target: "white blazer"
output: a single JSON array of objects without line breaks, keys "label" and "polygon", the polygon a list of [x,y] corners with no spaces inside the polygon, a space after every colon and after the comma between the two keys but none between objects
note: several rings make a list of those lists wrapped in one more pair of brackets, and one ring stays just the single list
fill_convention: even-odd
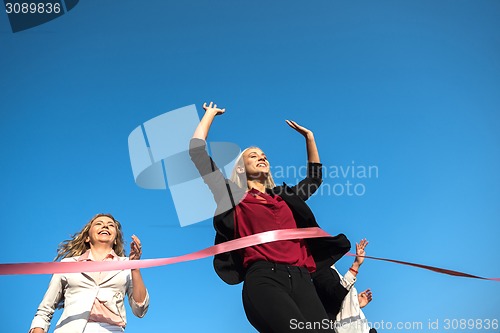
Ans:
[{"label": "white blazer", "polygon": [[[141,304],[136,303],[132,296],[133,292],[132,278],[130,270],[103,272],[104,276],[100,280],[99,284],[93,277],[97,273],[84,273],[54,274],[43,299],[39,306],[31,325],[30,330],[38,326],[48,332],[51,320],[57,305],[60,301],[64,300],[64,310],[56,326],[54,333],[83,333],[93,305],[96,298],[102,302],[109,309],[120,316],[126,324],[126,317],[124,299],[127,294],[132,311],[136,316],[141,318],[146,314],[149,304],[149,296],[147,292],[145,301]],[[65,262],[73,262],[78,261],[79,257],[71,257],[61,260]],[[128,260],[128,257],[118,257],[118,261]]]},{"label": "white blazer", "polygon": [[349,270],[343,277],[334,265],[330,266],[339,276],[341,285],[349,291],[342,303],[339,313],[337,314],[334,328],[336,333],[369,333],[370,328],[363,312],[360,307],[358,297],[358,293],[354,285],[356,281],[356,277]]}]

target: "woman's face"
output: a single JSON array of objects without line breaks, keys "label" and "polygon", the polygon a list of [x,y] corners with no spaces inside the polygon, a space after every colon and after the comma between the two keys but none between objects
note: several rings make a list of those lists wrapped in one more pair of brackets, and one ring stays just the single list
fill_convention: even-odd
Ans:
[{"label": "woman's face", "polygon": [[112,247],[117,236],[117,226],[113,219],[109,217],[105,216],[99,216],[92,221],[89,231],[88,236],[86,241],[91,243],[89,244],[95,245],[99,243],[103,244],[108,244]]},{"label": "woman's face", "polygon": [[243,153],[243,160],[247,177],[250,178],[259,178],[261,177],[266,178],[270,170],[270,166],[266,156],[263,151],[258,148],[250,148]]}]

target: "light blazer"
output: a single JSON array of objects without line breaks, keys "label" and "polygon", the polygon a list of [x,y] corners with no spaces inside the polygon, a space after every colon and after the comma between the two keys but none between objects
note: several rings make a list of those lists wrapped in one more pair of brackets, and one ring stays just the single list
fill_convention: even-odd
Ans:
[{"label": "light blazer", "polygon": [[[95,299],[98,298],[105,306],[118,315],[126,322],[126,316],[124,302],[125,295],[127,295],[133,314],[141,318],[146,314],[149,304],[149,294],[146,292],[146,298],[143,304],[136,303],[132,296],[133,292],[132,278],[130,270],[104,272],[100,283],[96,282],[93,277],[96,273],[82,273],[54,274],[32,322],[30,330],[35,327],[41,327],[48,332],[53,314],[59,302],[64,301],[64,310],[56,326],[54,333],[82,333],[86,325]],[[77,262],[79,257],[72,257],[61,260],[65,262]],[[117,257],[121,261],[128,260],[128,257]]]}]

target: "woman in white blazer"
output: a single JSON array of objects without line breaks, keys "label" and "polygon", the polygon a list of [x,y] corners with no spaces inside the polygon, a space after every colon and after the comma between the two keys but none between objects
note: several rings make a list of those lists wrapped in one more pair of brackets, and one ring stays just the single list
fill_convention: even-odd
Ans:
[{"label": "woman in white blazer", "polygon": [[[146,314],[149,304],[149,296],[139,269],[128,270],[101,272],[89,272],[62,274],[54,274],[44,297],[39,306],[31,325],[29,333],[41,333],[48,332],[53,314],[56,308],[64,307],[63,312],[53,333],[92,333],[123,332],[126,325],[126,318],[124,301],[127,295],[133,314],[141,318]],[[135,260],[140,259],[142,252],[140,240],[136,236],[132,236],[131,248],[129,258],[125,257],[123,234],[121,229],[121,225],[111,214],[97,214],[86,224],[82,230],[70,239],[60,244],[56,261],[61,257],[64,262],[93,261],[112,261]]]}]

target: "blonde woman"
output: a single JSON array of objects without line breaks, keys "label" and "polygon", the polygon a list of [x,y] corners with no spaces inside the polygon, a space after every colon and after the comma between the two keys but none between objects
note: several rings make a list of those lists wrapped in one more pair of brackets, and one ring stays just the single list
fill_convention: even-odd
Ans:
[{"label": "blonde woman", "polygon": [[[242,298],[245,312],[250,323],[260,332],[273,332],[278,333],[304,331],[310,332],[334,330],[329,325],[328,316],[318,296],[310,274],[319,269],[327,269],[350,249],[350,243],[343,234],[332,238],[280,241],[263,244],[215,256],[214,267],[218,275],[228,284],[236,284],[244,281]],[[321,184],[321,164],[313,133],[309,130],[292,121],[286,123],[305,138],[308,161],[308,172],[307,177],[294,186],[276,186],[270,172],[270,163],[264,152],[256,147],[247,148],[239,155],[230,180],[226,179],[206,151],[206,139],[212,123],[216,116],[224,114],[225,110],[212,103],[204,103],[205,113],[194,133],[190,143],[190,156],[195,165],[212,192],[217,205],[214,221],[216,231],[215,244],[233,239],[271,230],[310,227],[318,227],[313,214],[305,202]],[[265,136],[263,129],[256,127],[256,132]],[[268,137],[275,142],[279,140],[275,137]]]},{"label": "blonde woman", "polygon": [[[48,332],[53,314],[56,308],[62,306],[64,309],[53,333],[100,333],[123,332],[126,325],[126,318],[124,300],[127,295],[133,313],[137,316],[142,318],[147,312],[149,304],[149,296],[139,269],[103,272],[88,272],[64,274],[54,274],[44,297],[39,306],[31,325],[29,333],[39,333]],[[58,254],[55,260],[60,259],[65,262],[106,261],[139,260],[142,254],[142,246],[138,237],[132,236],[131,248],[129,258],[125,257],[123,234],[121,224],[111,214],[97,214],[76,234],[72,238],[61,243],[58,249]]]}]

